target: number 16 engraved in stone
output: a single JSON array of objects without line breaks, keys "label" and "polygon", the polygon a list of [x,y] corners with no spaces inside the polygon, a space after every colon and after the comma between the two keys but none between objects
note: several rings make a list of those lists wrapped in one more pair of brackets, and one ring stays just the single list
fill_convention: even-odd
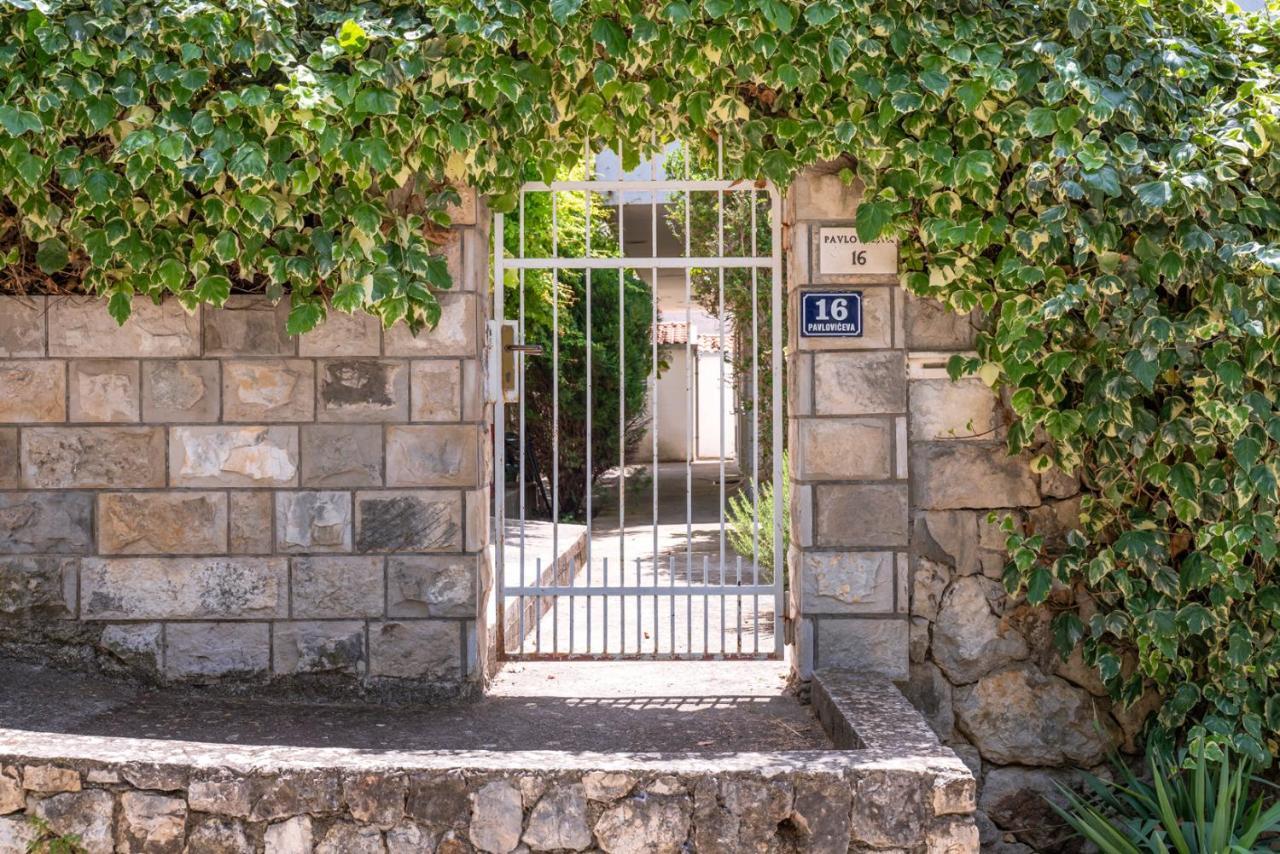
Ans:
[{"label": "number 16 engraved in stone", "polygon": [[866,250],[854,250],[851,254],[851,261],[854,266],[864,266],[866,263]]}]

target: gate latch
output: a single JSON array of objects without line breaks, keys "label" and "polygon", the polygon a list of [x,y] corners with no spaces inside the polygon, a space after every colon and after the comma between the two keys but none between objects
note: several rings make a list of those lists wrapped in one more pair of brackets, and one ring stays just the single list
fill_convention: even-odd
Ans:
[{"label": "gate latch", "polygon": [[537,356],[544,354],[542,345],[517,344],[518,323],[514,320],[503,321],[490,321],[492,338],[496,338],[497,342],[491,345],[491,362],[489,399],[496,402],[499,398],[505,403],[518,403],[519,395],[516,355]]}]

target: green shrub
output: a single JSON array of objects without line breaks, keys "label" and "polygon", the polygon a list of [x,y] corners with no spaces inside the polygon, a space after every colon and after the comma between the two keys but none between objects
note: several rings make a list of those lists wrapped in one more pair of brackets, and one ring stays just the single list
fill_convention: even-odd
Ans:
[{"label": "green shrub", "polygon": [[[758,486],[758,526],[755,502],[750,491],[753,487],[748,481],[747,491],[739,492],[730,497],[727,516],[726,535],[731,546],[736,552],[749,560],[758,553],[761,583],[771,583],[774,578],[774,488],[771,476],[764,476]],[[785,574],[791,519],[789,453],[783,453],[782,504],[782,551]]]},{"label": "green shrub", "polygon": [[1159,748],[1149,746],[1147,756],[1147,779],[1138,777],[1126,763],[1115,761],[1116,781],[1085,775],[1091,797],[1086,798],[1065,787],[1059,787],[1067,800],[1066,808],[1050,803],[1080,836],[1092,842],[1104,854],[1167,854],[1237,854],[1278,850],[1280,827],[1280,804],[1275,786],[1252,775],[1249,758],[1232,759],[1231,750],[1214,751],[1213,759],[1204,750],[1179,762],[1169,762]]}]

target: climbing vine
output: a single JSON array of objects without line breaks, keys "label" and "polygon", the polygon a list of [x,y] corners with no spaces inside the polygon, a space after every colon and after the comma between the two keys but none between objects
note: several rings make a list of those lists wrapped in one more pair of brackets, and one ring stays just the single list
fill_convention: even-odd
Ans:
[{"label": "climbing vine", "polygon": [[[742,173],[785,183],[799,166],[842,156],[867,189],[856,220],[863,239],[898,236],[906,287],[987,318],[975,358],[952,363],[1002,388],[1019,419],[1009,439],[1042,473],[1053,466],[1080,473],[1087,491],[1080,528],[1062,554],[1049,554],[1035,532],[1013,532],[1008,586],[1038,603],[1071,584],[1088,590],[1097,608],[1063,612],[1054,623],[1064,648],[1080,643],[1117,698],[1130,701],[1149,683],[1166,693],[1161,725],[1227,738],[1258,758],[1280,749],[1280,591],[1276,568],[1280,366],[1279,33],[1275,21],[1192,0],[440,0],[434,3],[180,2],[96,0],[0,0],[0,280],[9,288],[85,289],[108,298],[111,312],[123,321],[134,293],[218,305],[233,288],[256,288],[291,300],[290,330],[309,329],[330,309],[374,311],[386,322],[432,325],[440,314],[432,292],[450,283],[433,231],[446,223],[452,182],[469,182],[508,210],[523,179],[552,177],[579,160],[585,145],[682,138],[705,147],[718,137]],[[631,166],[646,152],[634,143],[623,148]]]}]

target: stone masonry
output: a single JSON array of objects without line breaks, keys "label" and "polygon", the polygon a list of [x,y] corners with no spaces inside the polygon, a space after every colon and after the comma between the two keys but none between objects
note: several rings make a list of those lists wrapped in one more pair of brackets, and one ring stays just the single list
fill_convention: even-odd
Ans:
[{"label": "stone masonry", "polygon": [[324,326],[298,340],[284,332],[288,308],[255,296],[233,296],[224,307],[187,314],[176,301],[136,301],[132,319],[118,328],[99,299],[73,297],[0,297],[0,649],[7,654],[75,662],[172,681],[268,681],[397,692],[416,698],[472,692],[486,671],[482,601],[489,588],[485,416],[481,380],[487,293],[487,222],[470,193],[445,246],[456,287],[440,296],[445,316],[437,329],[414,336],[401,326],[384,332],[374,317],[333,312]]},{"label": "stone masonry", "polygon": [[[864,290],[866,330],[863,339],[801,339],[793,327],[788,365],[793,493],[791,618],[794,622],[796,670],[806,680],[815,668],[842,667],[885,674],[896,681],[943,741],[963,758],[980,782],[977,818],[984,850],[1013,854],[1045,850],[1076,850],[1070,834],[1044,800],[1060,797],[1055,784],[1077,782],[1078,768],[1102,766],[1110,746],[1133,748],[1152,699],[1126,710],[1111,706],[1099,680],[1077,654],[1063,663],[1052,645],[1049,610],[1007,595],[1001,582],[1005,558],[1001,518],[1060,542],[1079,517],[1080,487],[1075,477],[1055,471],[1036,476],[1023,459],[1008,456],[1004,440],[1009,414],[1004,402],[976,377],[952,381],[944,369],[951,354],[972,352],[979,321],[908,294],[892,279],[822,276],[816,268],[815,236],[819,225],[853,225],[859,189],[842,183],[833,169],[814,168],[800,177],[788,197],[791,250],[788,275],[792,317],[798,309],[798,294],[809,287],[843,285]],[[1082,592],[1054,590],[1054,605],[1089,607]]]}]

